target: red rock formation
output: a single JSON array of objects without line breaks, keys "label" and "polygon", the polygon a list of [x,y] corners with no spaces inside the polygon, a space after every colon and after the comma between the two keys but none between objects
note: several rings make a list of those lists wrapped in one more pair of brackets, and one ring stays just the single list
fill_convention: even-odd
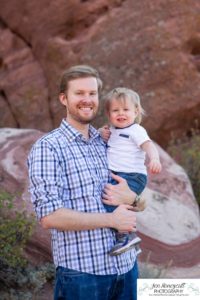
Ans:
[{"label": "red rock formation", "polygon": [[[0,161],[1,159],[0,168],[0,189],[5,190],[13,195],[16,195],[14,201],[15,207],[20,210],[24,206],[26,210],[28,215],[33,213],[33,209],[32,205],[30,201],[30,196],[28,192],[28,173],[27,169],[26,162],[27,155],[34,140],[40,137],[42,133],[35,131],[31,130],[5,129],[0,129]],[[48,232],[43,230],[39,224],[37,223],[34,233],[26,249],[25,255],[32,264],[38,264],[43,263],[48,261],[52,261],[51,255],[50,244],[50,236]]]},{"label": "red rock formation", "polygon": [[35,59],[31,50],[25,43],[8,29],[0,29],[1,43],[1,48],[0,53],[2,58],[0,87],[1,97],[2,114],[6,113],[6,116],[0,120],[2,125],[6,126],[34,128],[43,128],[43,130],[49,130],[51,127],[51,123],[49,111],[48,96],[48,91],[45,78],[42,70],[39,64]]},{"label": "red rock formation", "polygon": [[[29,1],[6,0],[1,3],[0,19],[1,17],[0,72],[2,97],[0,101],[9,104],[10,113],[14,121],[9,116],[0,121],[0,126],[8,126],[13,122],[19,127],[30,127],[45,130],[58,124],[63,114],[63,109],[57,100],[58,82],[61,72],[68,66],[79,63],[86,63],[98,68],[105,82],[105,92],[115,86],[124,85],[134,89],[141,95],[143,105],[148,115],[143,122],[153,139],[163,146],[167,146],[172,132],[179,137],[184,132],[188,132],[200,115],[200,100],[199,70],[200,43],[199,26],[200,2],[191,0],[176,1],[172,0],[140,1],[133,0],[71,1],[58,0],[49,2],[45,0],[36,3]],[[101,112],[95,124],[101,125],[105,119]],[[15,41],[5,48],[11,34]],[[16,73],[16,62],[18,66]]]}]

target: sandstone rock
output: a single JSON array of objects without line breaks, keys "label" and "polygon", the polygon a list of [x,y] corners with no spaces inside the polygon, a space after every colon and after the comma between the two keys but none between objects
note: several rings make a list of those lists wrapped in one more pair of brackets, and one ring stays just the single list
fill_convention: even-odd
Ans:
[{"label": "sandstone rock", "polygon": [[159,175],[150,175],[148,185],[144,192],[144,196],[147,201],[147,207],[144,212],[138,214],[138,226],[139,234],[142,239],[142,247],[144,250],[140,258],[143,262],[150,253],[150,261],[157,264],[158,262],[167,265],[171,260],[173,268],[180,267],[190,267],[199,264],[200,260],[199,254],[195,254],[199,246],[200,240],[200,223],[199,208],[195,200],[189,179],[181,166],[177,165],[169,155],[157,145],[159,153],[161,158],[163,169]]},{"label": "sandstone rock", "polygon": [[[0,189],[5,190],[14,195],[14,199],[15,207],[19,210],[25,207],[28,215],[33,214],[33,208],[30,200],[30,196],[28,192],[28,173],[26,163],[27,155],[33,142],[40,137],[42,133],[35,130],[23,129],[17,129],[5,128],[0,130],[0,155],[1,159],[0,168]],[[47,231],[43,230],[39,224],[37,223],[34,233],[29,242],[25,252],[25,255],[31,263],[37,265],[48,261],[52,261],[50,246],[50,235]]]},{"label": "sandstone rock", "polygon": [[3,97],[0,98],[0,105],[2,108],[1,114],[5,117],[0,118],[0,126],[4,127],[5,125],[9,126],[33,128],[42,128],[45,132],[52,128],[49,110],[48,97],[48,91],[44,75],[39,63],[35,59],[31,50],[23,41],[7,29],[0,29],[0,45],[0,55],[2,62],[0,73],[0,90]]},{"label": "sandstone rock", "polygon": [[[105,82],[105,92],[116,86],[124,85],[134,89],[140,93],[144,108],[147,112],[147,116],[144,120],[144,125],[150,133],[151,137],[165,148],[168,143],[172,133],[177,137],[189,131],[194,124],[194,120],[200,118],[200,101],[199,68],[200,45],[199,24],[200,2],[191,0],[173,1],[160,0],[154,1],[113,0],[91,1],[68,1],[58,0],[50,3],[46,0],[38,3],[27,1],[8,0],[2,2],[0,13],[2,31],[11,31],[17,42],[12,44],[7,52],[15,54],[13,61],[17,60],[21,68],[21,73],[13,69],[13,74],[8,76],[2,68],[8,55],[0,56],[1,65],[0,77],[11,78],[9,86],[6,79],[2,82],[1,87],[11,108],[15,111],[15,121],[18,127],[32,127],[45,130],[53,126],[57,126],[63,114],[62,107],[57,99],[58,83],[61,72],[67,67],[79,63],[89,64],[98,68]],[[33,83],[31,98],[38,99],[35,103],[38,108],[31,111],[31,116],[34,120],[30,119],[29,106],[31,101],[27,101],[27,93],[29,94]],[[26,46],[29,50],[29,58],[33,59],[32,63],[23,59],[20,49]],[[0,51],[5,48],[9,40],[7,35],[1,35]],[[94,125],[100,126],[106,120],[102,111],[101,111]],[[22,85],[19,80],[25,83],[16,96],[14,92]],[[19,46],[19,40],[26,44]],[[21,114],[21,107],[23,107],[23,121]],[[6,118],[4,126],[9,124]],[[50,111],[53,121],[48,113]],[[12,71],[12,62],[10,66]]]},{"label": "sandstone rock", "polygon": [[[168,263],[171,259],[173,268],[180,267],[197,267],[200,263],[199,249],[200,243],[200,226],[199,211],[187,176],[182,168],[175,163],[165,151],[158,147],[163,166],[162,174],[150,176],[148,186],[144,194],[148,204],[145,211],[137,214],[138,220],[138,235],[142,237],[142,247],[143,251],[139,258],[139,260],[144,262],[151,251],[150,262],[157,264],[164,263]],[[16,207],[20,208],[21,204],[26,202],[27,210],[27,214],[33,212],[28,191],[28,180],[26,164],[26,158],[31,146],[42,134],[38,130],[5,128],[0,130],[0,188],[5,189],[13,194],[20,193],[22,197],[16,197]],[[36,264],[51,260],[50,247],[50,238],[48,233],[44,230],[38,224],[37,228],[26,249],[26,254],[31,262]]]},{"label": "sandstone rock", "polygon": [[[96,67],[100,70],[106,84],[105,89],[108,90],[113,87],[125,85],[134,89],[140,94],[143,105],[147,113],[147,117],[144,120],[144,125],[148,130],[152,138],[165,147],[168,143],[172,133],[176,136],[180,136],[182,132],[187,132],[194,124],[194,119],[199,119],[200,115],[200,98],[199,71],[195,62],[195,57],[199,55],[199,47],[196,46],[200,44],[198,31],[199,21],[198,17],[200,10],[200,3],[187,1],[178,2],[161,0],[156,2],[136,1],[127,1],[118,9],[111,11],[109,18],[105,17],[101,22],[98,28],[88,44],[84,47],[80,54],[81,62],[87,62],[94,61]],[[195,42],[190,41],[194,38]],[[192,50],[196,47],[196,51]]]},{"label": "sandstone rock", "polygon": [[4,94],[2,92],[2,95],[0,95],[0,121],[2,125],[5,124],[10,127],[17,127],[17,123],[14,117],[6,100],[6,98]]}]

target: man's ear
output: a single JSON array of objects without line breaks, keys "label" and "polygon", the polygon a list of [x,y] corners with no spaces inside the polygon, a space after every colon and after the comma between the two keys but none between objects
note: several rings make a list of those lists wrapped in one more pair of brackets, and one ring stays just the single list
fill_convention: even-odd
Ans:
[{"label": "man's ear", "polygon": [[67,106],[67,99],[65,94],[64,93],[60,93],[59,95],[59,99],[62,105],[63,104],[65,106]]}]

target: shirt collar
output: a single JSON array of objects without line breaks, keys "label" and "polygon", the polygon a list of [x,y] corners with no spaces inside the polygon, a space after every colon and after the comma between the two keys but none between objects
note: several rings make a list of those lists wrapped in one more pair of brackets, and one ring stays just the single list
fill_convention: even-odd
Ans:
[{"label": "shirt collar", "polygon": [[[68,142],[71,142],[78,138],[82,138],[82,134],[68,123],[65,119],[63,119],[59,127],[63,135],[67,138]],[[91,125],[89,125],[89,137],[90,135],[89,141],[91,141],[95,139],[96,138],[100,138],[100,140],[101,140],[99,132]]]}]

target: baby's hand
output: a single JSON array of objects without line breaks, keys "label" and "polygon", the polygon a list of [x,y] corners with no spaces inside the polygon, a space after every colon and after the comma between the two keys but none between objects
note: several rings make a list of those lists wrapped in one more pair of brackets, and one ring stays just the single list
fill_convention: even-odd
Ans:
[{"label": "baby's hand", "polygon": [[151,158],[149,165],[148,164],[149,170],[152,174],[157,174],[161,172],[162,168],[162,166],[159,159],[155,158],[153,158],[152,160]]},{"label": "baby's hand", "polygon": [[108,142],[108,140],[111,134],[110,130],[108,125],[106,125],[101,128],[99,128],[99,132],[102,138],[105,142]]}]

